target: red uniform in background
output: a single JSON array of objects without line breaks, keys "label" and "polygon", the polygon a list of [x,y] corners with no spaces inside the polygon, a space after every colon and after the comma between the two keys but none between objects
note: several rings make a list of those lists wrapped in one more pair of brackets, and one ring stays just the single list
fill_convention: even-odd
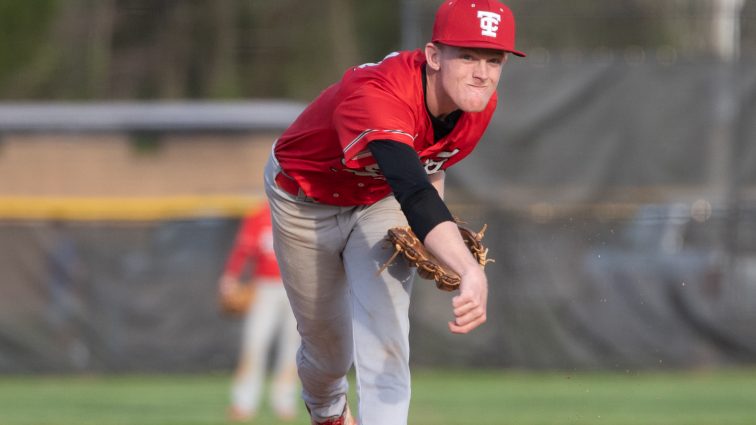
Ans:
[{"label": "red uniform in background", "polygon": [[239,279],[247,264],[251,264],[255,267],[252,273],[254,277],[263,278],[280,279],[280,272],[273,248],[272,229],[269,205],[265,202],[260,210],[244,218],[241,227],[237,233],[236,240],[227,260],[224,271],[224,275]]}]

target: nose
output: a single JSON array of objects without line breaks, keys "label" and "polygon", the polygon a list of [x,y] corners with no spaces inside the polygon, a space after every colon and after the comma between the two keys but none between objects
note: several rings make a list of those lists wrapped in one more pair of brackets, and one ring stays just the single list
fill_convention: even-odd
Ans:
[{"label": "nose", "polygon": [[473,77],[480,80],[488,80],[488,69],[486,60],[480,60],[476,62],[473,68]]}]

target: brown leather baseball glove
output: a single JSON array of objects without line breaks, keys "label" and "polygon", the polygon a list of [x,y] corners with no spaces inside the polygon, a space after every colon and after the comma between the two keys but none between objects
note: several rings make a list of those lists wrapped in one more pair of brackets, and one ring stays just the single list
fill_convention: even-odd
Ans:
[{"label": "brown leather baseball glove", "polygon": [[[446,291],[453,291],[459,288],[461,280],[459,275],[441,262],[427,250],[423,244],[409,227],[396,227],[388,230],[386,239],[393,245],[395,252],[379,272],[380,274],[400,253],[406,258],[410,265],[417,268],[419,274],[422,278],[435,281],[437,288]],[[495,261],[487,258],[488,250],[481,242],[488,225],[484,225],[480,232],[476,232],[464,226],[458,220],[457,225],[466,245],[479,264],[483,267],[489,262]]]},{"label": "brown leather baseball glove", "polygon": [[232,284],[228,284],[219,291],[219,306],[222,313],[229,316],[236,317],[245,315],[256,295],[255,285],[251,284],[244,284],[235,280]]}]

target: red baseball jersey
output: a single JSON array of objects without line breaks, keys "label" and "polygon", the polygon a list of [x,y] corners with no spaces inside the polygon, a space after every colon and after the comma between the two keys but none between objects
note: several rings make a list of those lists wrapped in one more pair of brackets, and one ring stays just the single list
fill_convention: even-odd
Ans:
[{"label": "red baseball jersey", "polygon": [[260,210],[245,217],[235,239],[234,245],[227,260],[224,273],[239,278],[246,265],[250,265],[252,269],[252,275],[256,277],[280,279],[280,273],[273,247],[272,227],[269,207],[266,201]]},{"label": "red baseball jersey", "polygon": [[380,63],[370,63],[351,68],[345,73],[340,81],[324,90],[300,115],[275,143],[274,153],[284,173],[295,180],[306,195],[321,203],[340,206],[369,205],[389,195],[391,190],[367,147],[369,141],[387,139],[411,145],[419,156],[428,174],[444,170],[467,156],[478,143],[489,123],[496,107],[497,97],[495,92],[484,111],[473,113],[463,113],[450,134],[435,143],[432,123],[426,107],[423,85],[422,70],[426,61],[423,50],[390,53]]}]

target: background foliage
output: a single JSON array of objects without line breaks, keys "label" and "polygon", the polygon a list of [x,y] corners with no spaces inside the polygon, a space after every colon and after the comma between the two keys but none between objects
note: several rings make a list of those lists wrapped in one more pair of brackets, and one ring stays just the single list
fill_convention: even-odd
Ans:
[{"label": "background foliage", "polygon": [[[437,0],[324,0],[315,2],[290,0],[42,0],[28,1],[0,0],[0,99],[10,100],[170,99],[211,99],[283,97],[309,100],[351,65],[381,59],[386,53],[404,47],[402,40],[426,40],[430,32]],[[712,0],[575,0],[567,2],[559,0],[509,0],[518,18],[520,47],[535,53],[572,49],[581,54],[603,54],[608,50],[664,48],[676,55],[706,56],[711,50]],[[756,50],[756,0],[747,0],[741,17],[743,51]],[[415,13],[403,15],[403,8]],[[408,23],[403,32],[402,18]]]}]

